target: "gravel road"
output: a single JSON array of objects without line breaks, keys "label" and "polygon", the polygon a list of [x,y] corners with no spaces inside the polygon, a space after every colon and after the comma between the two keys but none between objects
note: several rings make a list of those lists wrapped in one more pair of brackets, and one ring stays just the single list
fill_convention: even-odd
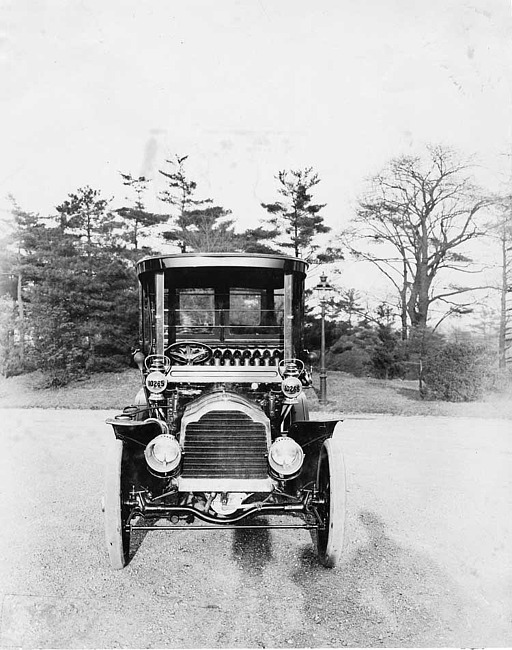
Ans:
[{"label": "gravel road", "polygon": [[110,411],[0,410],[3,446],[0,462],[0,486],[4,508],[0,538],[1,647],[75,648],[316,647],[512,646],[512,433],[510,421],[457,418],[360,416],[346,419],[343,435],[349,485],[347,530],[344,563],[334,571],[318,567],[307,531],[153,532],[138,540],[140,545],[128,568],[114,573],[107,564],[100,507],[105,442],[111,431],[103,423]]}]

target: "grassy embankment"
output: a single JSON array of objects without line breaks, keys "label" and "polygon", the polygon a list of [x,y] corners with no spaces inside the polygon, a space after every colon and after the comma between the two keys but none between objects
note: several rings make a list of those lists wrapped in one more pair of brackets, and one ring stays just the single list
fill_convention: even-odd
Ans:
[{"label": "grassy embankment", "polygon": [[[356,378],[344,373],[328,372],[328,393],[329,403],[326,408],[320,409],[315,391],[309,389],[307,394],[311,409],[316,415],[320,412],[333,415],[367,413],[414,416],[421,415],[468,417],[494,417],[512,419],[512,396],[510,391],[506,394],[491,394],[481,401],[468,403],[455,403],[424,401],[419,396],[417,382],[396,380],[386,381],[369,378]],[[59,389],[42,388],[42,376],[37,373],[6,379],[0,376],[0,408],[48,408],[117,410],[131,403],[140,385],[139,373],[135,369],[119,373],[103,373]],[[315,378],[315,387],[319,386],[317,372]]]}]

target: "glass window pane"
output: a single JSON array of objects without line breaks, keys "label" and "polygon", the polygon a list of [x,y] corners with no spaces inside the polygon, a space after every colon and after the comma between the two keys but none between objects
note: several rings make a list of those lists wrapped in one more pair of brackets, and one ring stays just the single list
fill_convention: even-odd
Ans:
[{"label": "glass window pane", "polygon": [[188,328],[206,328],[213,327],[215,322],[215,307],[214,292],[213,288],[199,289],[180,289],[179,296],[177,318],[177,323],[183,332]]},{"label": "glass window pane", "polygon": [[284,319],[284,296],[282,292],[276,292],[273,297],[274,301],[273,309],[269,309],[269,318],[274,318],[276,325],[282,326]]},{"label": "glass window pane", "polygon": [[242,289],[230,289],[230,299],[229,322],[231,326],[256,326],[260,325],[261,319],[261,292]]}]

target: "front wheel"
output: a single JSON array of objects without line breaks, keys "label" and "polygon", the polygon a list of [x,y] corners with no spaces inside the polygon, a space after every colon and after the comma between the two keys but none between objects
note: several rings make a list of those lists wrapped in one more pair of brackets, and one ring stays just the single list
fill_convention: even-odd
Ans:
[{"label": "front wheel", "polygon": [[104,513],[105,534],[108,553],[112,568],[121,569],[127,564],[130,544],[130,533],[126,527],[131,509],[124,504],[128,496],[124,487],[123,467],[124,445],[122,441],[115,438],[110,440],[106,459],[105,474]]},{"label": "front wheel", "polygon": [[342,449],[338,440],[331,438],[324,442],[319,457],[317,476],[317,487],[319,502],[317,509],[323,524],[323,528],[317,530],[316,537],[318,559],[326,567],[335,567],[341,557],[343,546],[344,537],[346,502],[346,486],[345,467]]}]

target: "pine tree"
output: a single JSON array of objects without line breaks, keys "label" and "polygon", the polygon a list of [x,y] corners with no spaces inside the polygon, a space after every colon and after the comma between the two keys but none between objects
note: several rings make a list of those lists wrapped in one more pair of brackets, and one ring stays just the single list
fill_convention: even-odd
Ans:
[{"label": "pine tree", "polygon": [[58,385],[92,371],[118,369],[129,361],[129,350],[137,342],[137,303],[136,280],[132,262],[126,258],[124,249],[118,245],[114,220],[106,202],[102,199],[97,191],[84,188],[69,196],[57,209],[56,218],[45,218],[17,211],[18,237],[21,252],[19,269],[24,280],[23,299],[26,309],[26,324],[30,342],[27,351],[34,365],[43,371],[51,384]]},{"label": "pine tree", "polygon": [[234,221],[230,216],[231,212],[219,206],[215,206],[185,212],[181,217],[180,222],[183,228],[180,238],[184,248],[196,252],[228,252],[237,250],[238,238],[234,230]]},{"label": "pine tree", "polygon": [[99,191],[86,186],[70,194],[66,200],[56,208],[59,215],[59,226],[62,232],[68,232],[77,236],[82,248],[87,254],[91,252],[93,246],[113,235],[113,230],[115,223],[115,217],[109,209],[109,202],[101,197]]},{"label": "pine tree", "polygon": [[147,211],[144,202],[144,195],[148,187],[149,180],[143,176],[136,178],[129,174],[120,173],[123,180],[123,185],[129,188],[133,191],[134,195],[133,205],[120,208],[116,211],[123,221],[127,231],[125,238],[128,244],[132,246],[135,251],[139,250],[141,237],[153,226],[160,224],[167,220],[167,216],[154,213]]},{"label": "pine tree", "polygon": [[329,232],[330,228],[324,225],[323,218],[320,213],[326,204],[317,204],[313,203],[312,189],[320,182],[319,176],[310,167],[300,170],[280,171],[276,178],[279,184],[278,192],[284,199],[271,203],[261,203],[262,207],[271,215],[268,222],[272,227],[282,233],[281,240],[277,242],[281,248],[287,250],[291,249],[294,255],[306,259],[310,259],[318,248],[314,241],[317,235]]},{"label": "pine tree", "polygon": [[195,199],[197,186],[196,182],[188,178],[184,165],[189,156],[180,157],[176,154],[174,160],[166,160],[167,164],[171,165],[172,171],[159,170],[159,173],[167,179],[167,187],[160,194],[159,199],[173,207],[174,214],[169,215],[168,219],[171,229],[164,231],[163,236],[166,241],[176,243],[183,254],[187,252],[189,234],[188,229],[191,225],[191,216],[186,216],[188,212],[196,213],[212,202],[212,199]]},{"label": "pine tree", "polygon": [[274,244],[275,240],[279,235],[280,233],[279,229],[275,228],[271,230],[259,226],[258,228],[250,229],[238,234],[238,246],[241,251],[252,254],[272,254],[279,253],[279,251]]}]

